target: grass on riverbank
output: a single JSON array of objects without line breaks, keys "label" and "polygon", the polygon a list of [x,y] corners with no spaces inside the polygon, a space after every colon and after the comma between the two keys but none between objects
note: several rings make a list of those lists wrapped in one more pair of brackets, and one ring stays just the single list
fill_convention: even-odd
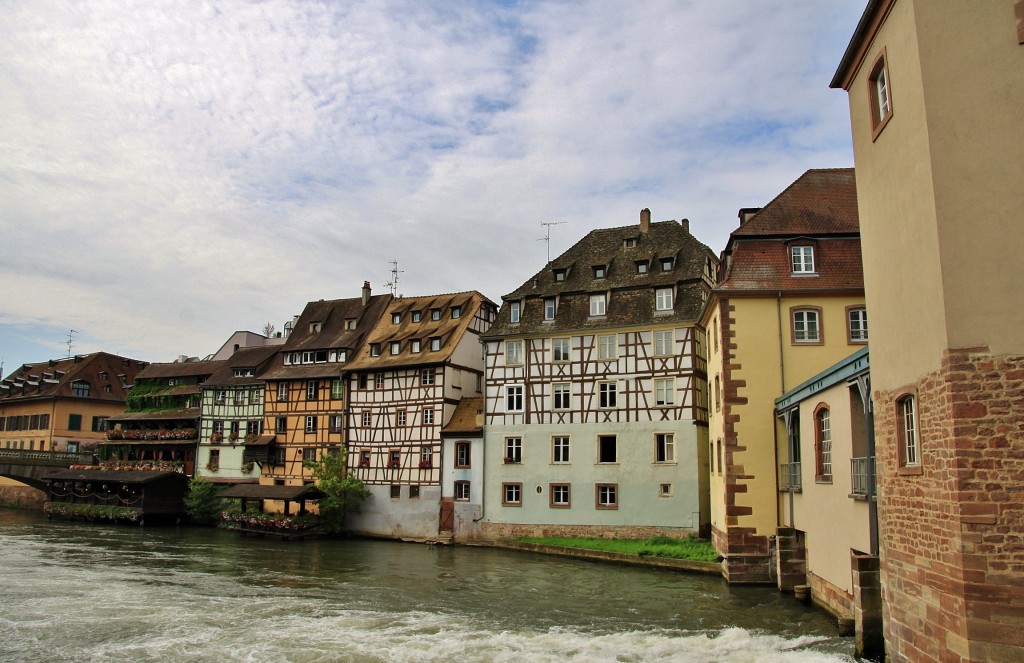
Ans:
[{"label": "grass on riverbank", "polygon": [[718,562],[718,555],[710,541],[699,539],[679,539],[663,536],[658,536],[643,540],[613,540],[589,538],[535,537],[519,537],[514,541],[572,548],[596,550],[656,557],[708,562]]}]

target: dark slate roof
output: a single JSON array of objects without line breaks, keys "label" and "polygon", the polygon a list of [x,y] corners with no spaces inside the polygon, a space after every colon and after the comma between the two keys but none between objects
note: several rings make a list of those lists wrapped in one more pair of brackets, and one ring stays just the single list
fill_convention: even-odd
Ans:
[{"label": "dark slate roof", "polygon": [[[439,295],[397,298],[392,300],[354,359],[348,362],[346,370],[377,370],[388,368],[437,364],[449,360],[482,305],[495,305],[477,291],[464,292]],[[441,347],[439,351],[430,351],[428,342],[431,337],[441,337]],[[370,357],[370,346],[375,343],[380,343],[380,356]],[[421,350],[418,354],[411,351],[411,341],[415,339],[421,340]],[[391,342],[400,342],[400,352],[393,356],[390,351]],[[440,320],[431,320],[431,310],[440,310]],[[412,322],[412,312],[421,312],[420,322]],[[452,309],[460,307],[460,317],[452,319]],[[400,315],[400,322],[395,324],[392,317],[396,314]]]},{"label": "dark slate roof", "polygon": [[228,498],[295,500],[304,499],[315,500],[323,497],[324,493],[313,485],[295,486],[263,485],[249,484],[238,484],[219,492],[217,497]]},{"label": "dark slate roof", "polygon": [[848,290],[863,291],[863,277],[860,242],[855,238],[825,238],[814,242],[817,274],[793,276],[791,269],[789,250],[791,243],[781,239],[770,240],[764,239],[738,241],[733,246],[732,258],[724,279],[716,286],[715,291],[790,291]]},{"label": "dark slate roof", "polygon": [[225,365],[225,360],[216,361],[197,361],[150,364],[137,375],[138,379],[152,379],[188,377],[201,377],[210,376]]},{"label": "dark slate roof", "polygon": [[460,401],[450,420],[444,427],[441,432],[442,437],[448,437],[464,435],[482,435],[483,397],[463,397]]},{"label": "dark slate roof", "polygon": [[739,228],[732,232],[732,238],[760,236],[802,235],[817,236],[843,234],[859,234],[859,223],[855,172],[853,168],[817,169],[808,170]]},{"label": "dark slate roof", "polygon": [[[261,347],[243,348],[237,351],[228,359],[223,361],[225,365],[212,375],[207,381],[203,383],[203,387],[239,386],[260,384],[264,381],[260,375],[281,348],[281,346],[265,346]],[[250,369],[254,370],[254,376],[242,377],[235,377],[233,372],[237,369]]]},{"label": "dark slate roof", "polygon": [[[717,267],[717,258],[709,248],[690,234],[688,226],[675,221],[651,223],[646,233],[637,225],[592,231],[528,280],[520,288],[502,297],[504,303],[495,323],[483,337],[488,338],[545,333],[565,333],[574,331],[666,322],[693,322],[699,317],[703,304],[702,290],[706,289],[702,278],[707,260]],[[677,286],[673,311],[664,314],[655,312],[655,288]],[[608,292],[606,315],[600,318],[590,318],[589,295]],[[544,298],[558,296],[558,306],[554,321],[543,321]],[[511,324],[507,310],[509,301],[521,301],[521,322]],[[662,271],[660,260],[671,257],[675,263],[670,271]],[[594,266],[605,266],[606,278],[594,278]],[[637,273],[637,262],[649,262],[647,274]],[[565,270],[564,281],[555,281],[555,270]],[[626,239],[635,239],[635,247],[625,247]]]},{"label": "dark slate roof", "polygon": [[[371,296],[364,307],[361,297],[345,299],[309,302],[295,324],[287,340],[261,377],[265,380],[284,380],[340,376],[341,372],[347,369],[348,363],[293,365],[284,365],[284,354],[295,351],[345,349],[350,360],[363,345],[367,337],[392,299],[391,294]],[[346,329],[346,320],[355,320],[355,329]],[[314,323],[320,323],[320,332],[313,332],[310,327]]]},{"label": "dark slate roof", "polygon": [[179,481],[187,482],[189,478],[182,474],[175,472],[148,470],[67,470],[44,476],[43,480],[51,481],[55,480],[88,481],[104,481],[114,483],[147,483],[167,477],[177,477]]},{"label": "dark slate roof", "polygon": [[[131,385],[138,373],[147,365],[143,362],[103,352],[31,364],[24,364],[0,382],[0,403],[39,398],[69,398],[89,400],[124,402],[126,390],[124,384]],[[89,384],[89,397],[73,396],[72,382],[85,382]],[[110,394],[104,389],[110,385]]]}]

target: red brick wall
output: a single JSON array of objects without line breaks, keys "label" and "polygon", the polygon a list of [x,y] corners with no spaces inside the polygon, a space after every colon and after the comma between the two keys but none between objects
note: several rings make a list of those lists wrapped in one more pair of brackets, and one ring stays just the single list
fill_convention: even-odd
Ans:
[{"label": "red brick wall", "polygon": [[[903,389],[874,394],[876,433],[883,591],[887,648],[893,661],[1024,661],[1024,356],[991,356],[986,349],[949,350],[939,369]],[[922,470],[919,474],[899,473],[898,462],[896,398],[915,389]]]}]

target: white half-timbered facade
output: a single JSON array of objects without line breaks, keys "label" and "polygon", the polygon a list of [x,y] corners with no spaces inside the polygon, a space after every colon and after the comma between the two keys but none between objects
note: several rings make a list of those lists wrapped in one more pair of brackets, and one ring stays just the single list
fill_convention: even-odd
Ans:
[{"label": "white half-timbered facade", "polygon": [[543,532],[574,534],[697,531],[708,525],[706,364],[704,358],[705,331],[696,324],[716,267],[715,255],[688,232],[687,224],[670,221],[651,224],[646,209],[639,225],[593,231],[514,292],[504,297],[497,321],[484,337],[486,368],[484,447],[485,463],[484,534],[496,537]]},{"label": "white half-timbered facade", "polygon": [[478,292],[469,292],[434,296],[401,298],[392,300],[357,357],[347,368],[349,467],[374,495],[350,521],[351,530],[364,534],[419,539],[436,539],[439,529],[442,465],[441,428],[449,421],[462,397],[482,396],[483,368],[479,338],[495,319],[496,306]]}]

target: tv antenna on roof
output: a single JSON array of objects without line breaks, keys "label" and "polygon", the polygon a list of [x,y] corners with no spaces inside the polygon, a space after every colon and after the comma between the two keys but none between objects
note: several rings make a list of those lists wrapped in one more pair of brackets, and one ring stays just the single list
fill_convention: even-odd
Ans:
[{"label": "tv antenna on roof", "polygon": [[73,334],[77,333],[76,330],[70,329],[68,334],[68,338],[66,343],[68,347],[68,351],[67,358],[71,359],[73,347]]},{"label": "tv antenna on roof", "polygon": [[399,274],[404,272],[404,270],[399,270],[397,259],[390,262],[392,267],[391,272],[392,276],[391,281],[385,284],[385,287],[391,288],[391,295],[397,297],[399,278]]},{"label": "tv antenna on roof", "polygon": [[539,239],[536,241],[545,241],[547,248],[547,263],[550,263],[550,226],[557,225],[565,224],[568,222],[542,222],[541,225],[545,227],[545,237]]}]

